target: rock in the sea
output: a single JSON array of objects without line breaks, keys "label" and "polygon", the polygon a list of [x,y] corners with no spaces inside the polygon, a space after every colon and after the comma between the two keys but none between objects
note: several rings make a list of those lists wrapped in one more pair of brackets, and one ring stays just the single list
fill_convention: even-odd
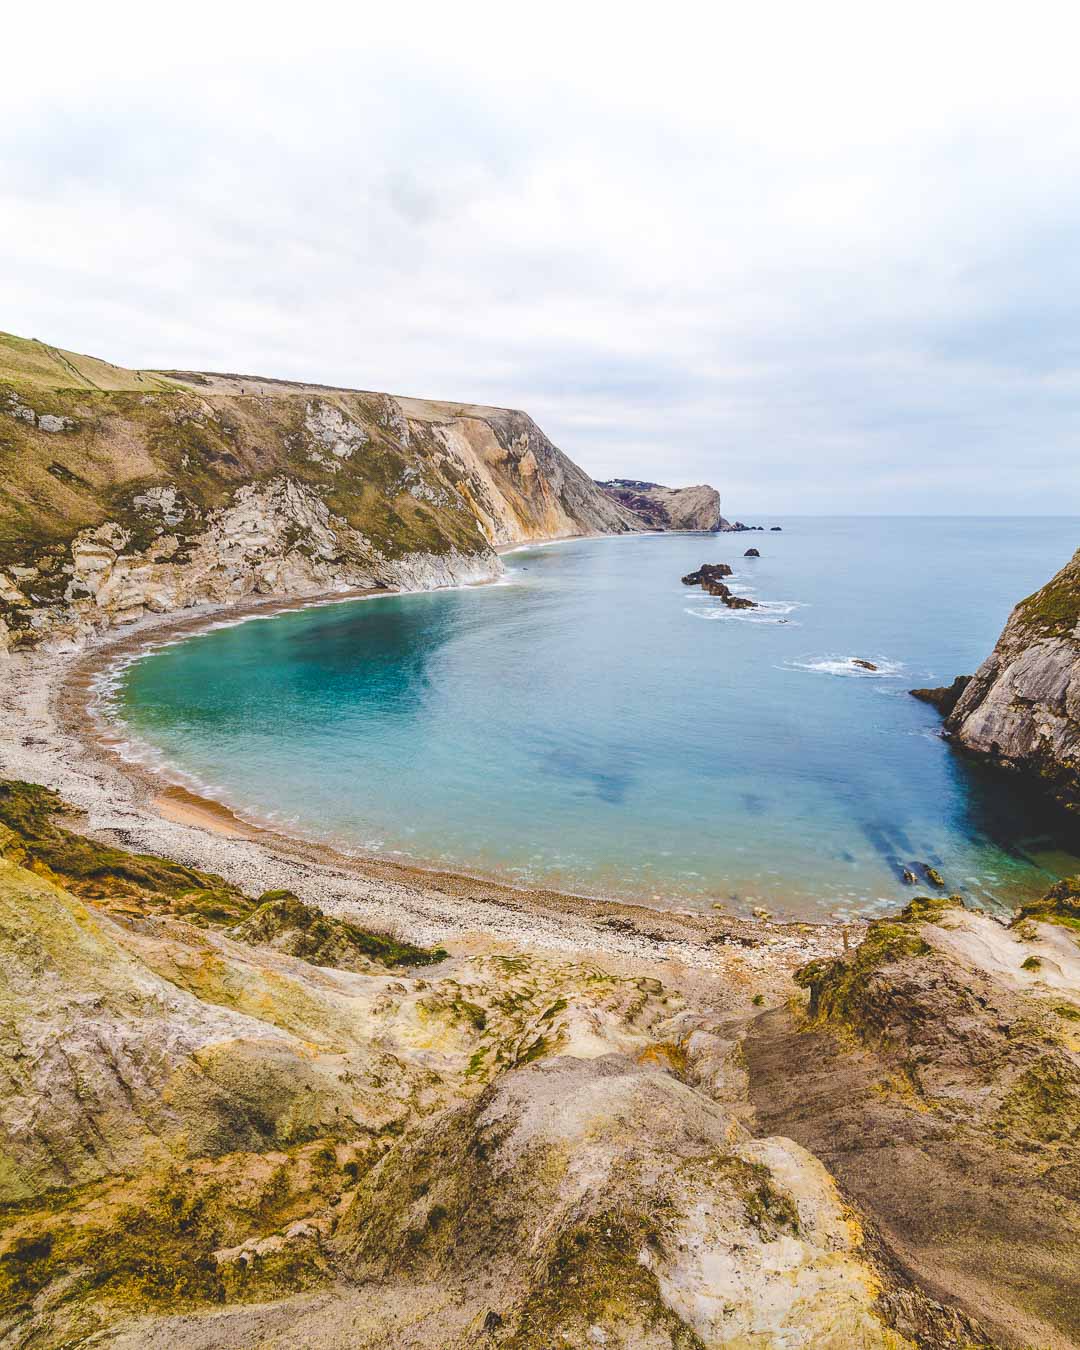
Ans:
[{"label": "rock in the sea", "polygon": [[723,602],[728,608],[740,610],[757,607],[757,603],[748,598],[730,594],[722,597]]},{"label": "rock in the sea", "polygon": [[902,874],[902,878],[905,884],[916,884],[918,879],[915,873],[909,868],[904,867]]},{"label": "rock in the sea", "polygon": [[778,526],[774,526],[770,528],[772,532],[781,532],[782,527]]},{"label": "rock in the sea", "polygon": [[946,883],[940,872],[934,867],[930,865],[924,865],[924,872],[927,879],[936,887],[944,889]]},{"label": "rock in the sea", "polygon": [[973,676],[946,722],[945,732],[955,743],[1002,766],[1020,772],[1047,791],[1065,810],[1080,815],[1080,560],[1080,551],[1046,586],[1017,605],[991,655]]},{"label": "rock in the sea", "polygon": [[754,547],[747,549],[743,556],[746,557],[760,557],[760,552]]},{"label": "rock in the sea", "polygon": [[681,582],[685,585],[696,585],[703,584],[707,581],[715,581],[732,574],[732,569],[727,563],[718,563],[714,564],[704,563],[697,570],[683,576]]},{"label": "rock in the sea", "polygon": [[859,658],[852,658],[852,664],[863,669],[870,671],[875,672],[879,669],[877,665],[867,660]]},{"label": "rock in the sea", "polygon": [[944,716],[950,716],[971,680],[971,676],[962,675],[955,678],[949,686],[913,689],[908,692],[915,698],[932,705]]}]

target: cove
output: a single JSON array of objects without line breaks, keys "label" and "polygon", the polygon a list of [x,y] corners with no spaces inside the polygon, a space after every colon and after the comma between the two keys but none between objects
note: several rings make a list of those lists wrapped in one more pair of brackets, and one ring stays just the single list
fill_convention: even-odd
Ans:
[{"label": "cove", "polygon": [[[798,518],[783,521],[783,533],[604,537],[520,549],[506,556],[507,580],[491,587],[383,597],[300,610],[215,629],[144,655],[112,675],[106,699],[134,754],[249,817],[342,847],[529,884],[704,910],[714,903],[804,918],[873,913],[911,895],[901,868],[926,863],[941,871],[948,889],[989,907],[1014,904],[1080,865],[1013,784],[965,761],[939,738],[939,716],[906,692],[971,672],[989,651],[1014,602],[1038,587],[1073,551],[1080,529],[1074,519]],[[733,611],[679,579],[705,560],[733,565],[732,589],[760,603],[755,610]],[[851,664],[856,656],[879,666],[873,673]]]}]

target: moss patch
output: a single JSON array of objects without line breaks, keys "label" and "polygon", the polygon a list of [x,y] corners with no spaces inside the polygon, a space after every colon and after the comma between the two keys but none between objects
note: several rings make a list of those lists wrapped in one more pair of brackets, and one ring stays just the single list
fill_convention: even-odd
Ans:
[{"label": "moss patch", "polygon": [[419,966],[435,963],[447,957],[444,949],[424,949],[391,936],[377,934],[330,916],[303,902],[289,890],[265,892],[252,913],[230,931],[230,936],[255,946],[270,946],[317,965],[348,968],[360,959],[373,960],[388,966],[408,965]]}]

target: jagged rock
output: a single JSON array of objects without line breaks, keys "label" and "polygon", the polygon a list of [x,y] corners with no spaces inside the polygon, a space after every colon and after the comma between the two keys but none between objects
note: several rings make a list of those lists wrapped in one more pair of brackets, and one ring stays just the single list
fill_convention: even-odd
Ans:
[{"label": "jagged rock", "polygon": [[949,686],[929,688],[918,688],[908,691],[912,696],[935,707],[946,718],[952,713],[972,678],[971,676],[957,676]]},{"label": "jagged rock", "polygon": [[873,672],[875,672],[879,669],[877,665],[867,660],[859,658],[852,658],[852,664],[860,668]]},{"label": "jagged rock", "polygon": [[735,595],[730,593],[722,597],[723,602],[728,608],[740,610],[758,607],[756,602],[748,598]]},{"label": "jagged rock", "polygon": [[682,584],[687,585],[700,585],[708,581],[718,581],[725,577],[732,575],[733,569],[726,563],[709,564],[705,563],[696,570],[682,577]]},{"label": "jagged rock", "polygon": [[745,551],[743,557],[760,557],[759,551],[755,548],[750,548]]},{"label": "jagged rock", "polygon": [[1022,774],[1045,790],[1069,812],[1080,815],[1080,635],[1080,551],[1044,588],[1017,604],[991,655],[976,672],[945,722],[946,735],[962,748]]}]

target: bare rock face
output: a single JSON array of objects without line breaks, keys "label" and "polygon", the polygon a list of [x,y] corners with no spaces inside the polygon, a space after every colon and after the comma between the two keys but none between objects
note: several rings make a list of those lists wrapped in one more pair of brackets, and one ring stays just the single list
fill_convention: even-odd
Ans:
[{"label": "bare rock face", "polygon": [[946,722],[946,734],[959,745],[1040,782],[1069,812],[1080,813],[1080,552],[1043,588],[1017,605],[993,651],[968,684]]},{"label": "bare rock face", "polygon": [[713,487],[703,485],[674,489],[654,483],[635,480],[616,479],[597,484],[610,497],[634,513],[651,529],[717,532],[727,528],[729,524],[720,513],[720,495]]},{"label": "bare rock face", "polygon": [[77,646],[102,629],[197,605],[372,587],[415,589],[489,579],[502,570],[493,548],[530,539],[640,530],[644,523],[604,492],[521,412],[236,376],[130,371],[0,334],[0,450],[6,467],[0,499],[0,650],[36,645]]}]

